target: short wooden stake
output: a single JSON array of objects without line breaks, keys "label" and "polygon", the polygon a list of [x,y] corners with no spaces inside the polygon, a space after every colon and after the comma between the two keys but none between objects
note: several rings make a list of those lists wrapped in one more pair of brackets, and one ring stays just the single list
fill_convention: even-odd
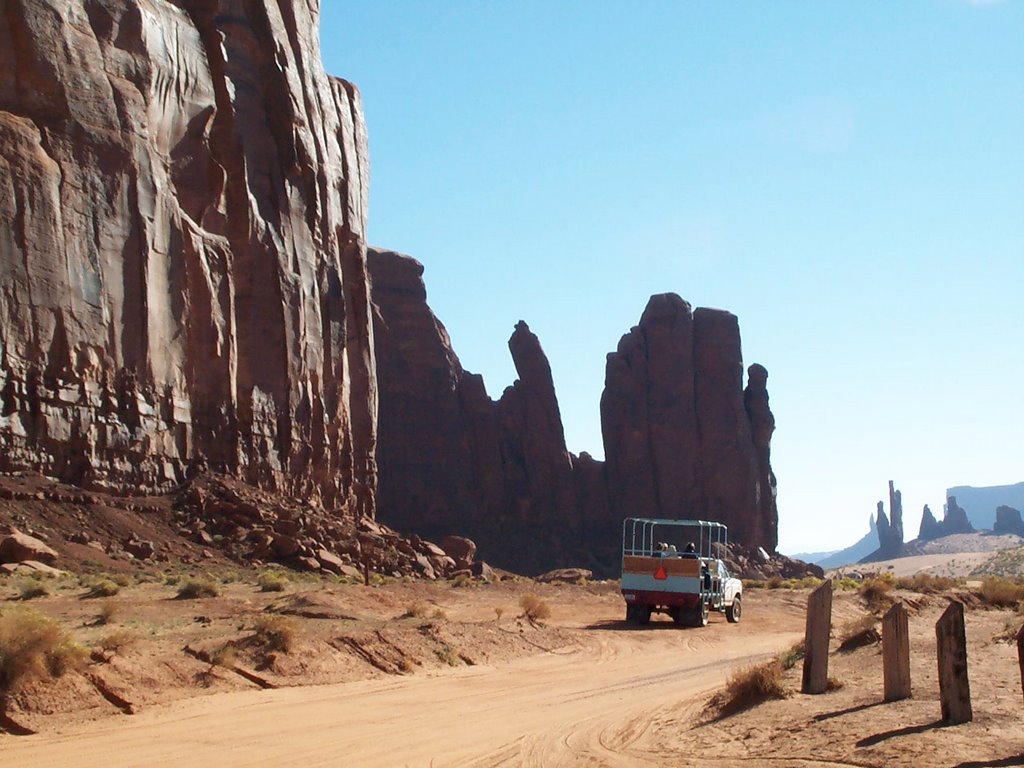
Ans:
[{"label": "short wooden stake", "polygon": [[964,607],[962,603],[954,601],[946,609],[936,624],[936,630],[938,665],[942,719],[949,723],[962,723],[971,721],[973,716],[968,675],[966,637],[964,619]]},{"label": "short wooden stake", "polygon": [[826,692],[828,681],[828,656],[831,627],[832,587],[832,580],[828,580],[811,593],[808,600],[805,637],[805,651],[801,692],[808,694],[819,694]]},{"label": "short wooden stake", "polygon": [[1018,655],[1022,688],[1022,694],[1024,694],[1024,626],[1023,624],[1017,635],[1017,643]]},{"label": "short wooden stake", "polygon": [[890,702],[911,697],[911,687],[908,618],[907,611],[902,602],[892,606],[883,619],[882,640],[883,650],[884,700]]}]

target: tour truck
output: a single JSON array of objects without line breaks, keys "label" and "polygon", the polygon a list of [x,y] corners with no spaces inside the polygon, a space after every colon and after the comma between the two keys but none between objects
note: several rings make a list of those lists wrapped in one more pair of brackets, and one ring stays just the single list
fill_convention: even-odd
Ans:
[{"label": "tour truck", "polygon": [[727,526],[721,523],[697,520],[626,518],[623,525],[621,592],[626,602],[626,621],[643,626],[649,622],[652,612],[667,613],[678,626],[706,627],[711,610],[724,612],[729,623],[740,622],[742,601],[742,584],[739,579],[731,577],[723,560],[728,542]]}]

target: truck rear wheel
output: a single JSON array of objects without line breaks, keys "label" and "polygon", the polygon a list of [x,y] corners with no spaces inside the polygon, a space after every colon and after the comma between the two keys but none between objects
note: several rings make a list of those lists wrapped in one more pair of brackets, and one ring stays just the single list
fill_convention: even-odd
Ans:
[{"label": "truck rear wheel", "polygon": [[707,601],[701,599],[693,609],[692,620],[692,625],[696,627],[704,627],[708,625],[709,621],[709,606]]},{"label": "truck rear wheel", "polygon": [[649,623],[651,612],[650,606],[644,605],[637,605],[632,604],[627,605],[626,620],[630,623],[640,625],[645,625]]},{"label": "truck rear wheel", "polygon": [[732,604],[725,609],[726,617],[729,623],[737,623],[740,621],[742,612],[741,599],[740,595],[737,594],[733,599]]}]

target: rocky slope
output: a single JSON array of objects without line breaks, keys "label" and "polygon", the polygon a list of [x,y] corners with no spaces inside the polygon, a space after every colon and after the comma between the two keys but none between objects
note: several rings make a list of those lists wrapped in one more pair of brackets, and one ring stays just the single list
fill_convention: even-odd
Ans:
[{"label": "rocky slope", "polygon": [[639,323],[608,358],[601,422],[607,463],[567,452],[550,367],[536,336],[520,321],[508,342],[519,379],[495,402],[488,397],[481,377],[463,370],[444,328],[427,305],[422,266],[412,258],[370,248],[368,260],[377,312],[374,319],[380,390],[378,511],[387,524],[435,539],[458,529],[478,542],[482,558],[511,570],[533,573],[564,565],[585,566],[601,576],[616,573],[623,516],[704,517],[727,522],[736,541],[773,552],[776,545],[775,481],[770,466],[770,439],[774,426],[765,385],[767,371],[752,365],[745,392],[737,318],[725,311],[697,309],[670,293],[653,297]]},{"label": "rocky slope", "polygon": [[368,517],[374,513],[376,389],[364,243],[368,174],[366,139],[358,92],[351,84],[325,76],[319,55],[317,1],[193,0],[5,0],[0,35],[0,416],[0,469],[32,468],[73,483],[122,491],[169,489],[195,468],[207,466],[259,485],[313,497]]}]

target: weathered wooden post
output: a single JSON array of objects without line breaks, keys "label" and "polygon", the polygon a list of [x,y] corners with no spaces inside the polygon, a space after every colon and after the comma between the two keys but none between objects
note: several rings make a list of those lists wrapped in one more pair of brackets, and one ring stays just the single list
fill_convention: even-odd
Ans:
[{"label": "weathered wooden post", "polygon": [[960,723],[972,721],[973,716],[968,676],[966,638],[964,620],[964,605],[954,600],[946,609],[936,624],[938,667],[942,720],[951,723]]},{"label": "weathered wooden post", "polygon": [[1022,688],[1022,694],[1024,694],[1024,626],[1023,624],[1017,635],[1017,646]]},{"label": "weathered wooden post", "polygon": [[819,694],[826,691],[828,682],[828,656],[831,625],[832,591],[832,579],[826,581],[811,593],[808,600],[805,637],[805,651],[801,692],[809,694]]},{"label": "weathered wooden post", "polygon": [[883,653],[884,699],[889,702],[911,697],[911,687],[908,618],[908,614],[902,602],[892,606],[883,619],[882,641]]}]

